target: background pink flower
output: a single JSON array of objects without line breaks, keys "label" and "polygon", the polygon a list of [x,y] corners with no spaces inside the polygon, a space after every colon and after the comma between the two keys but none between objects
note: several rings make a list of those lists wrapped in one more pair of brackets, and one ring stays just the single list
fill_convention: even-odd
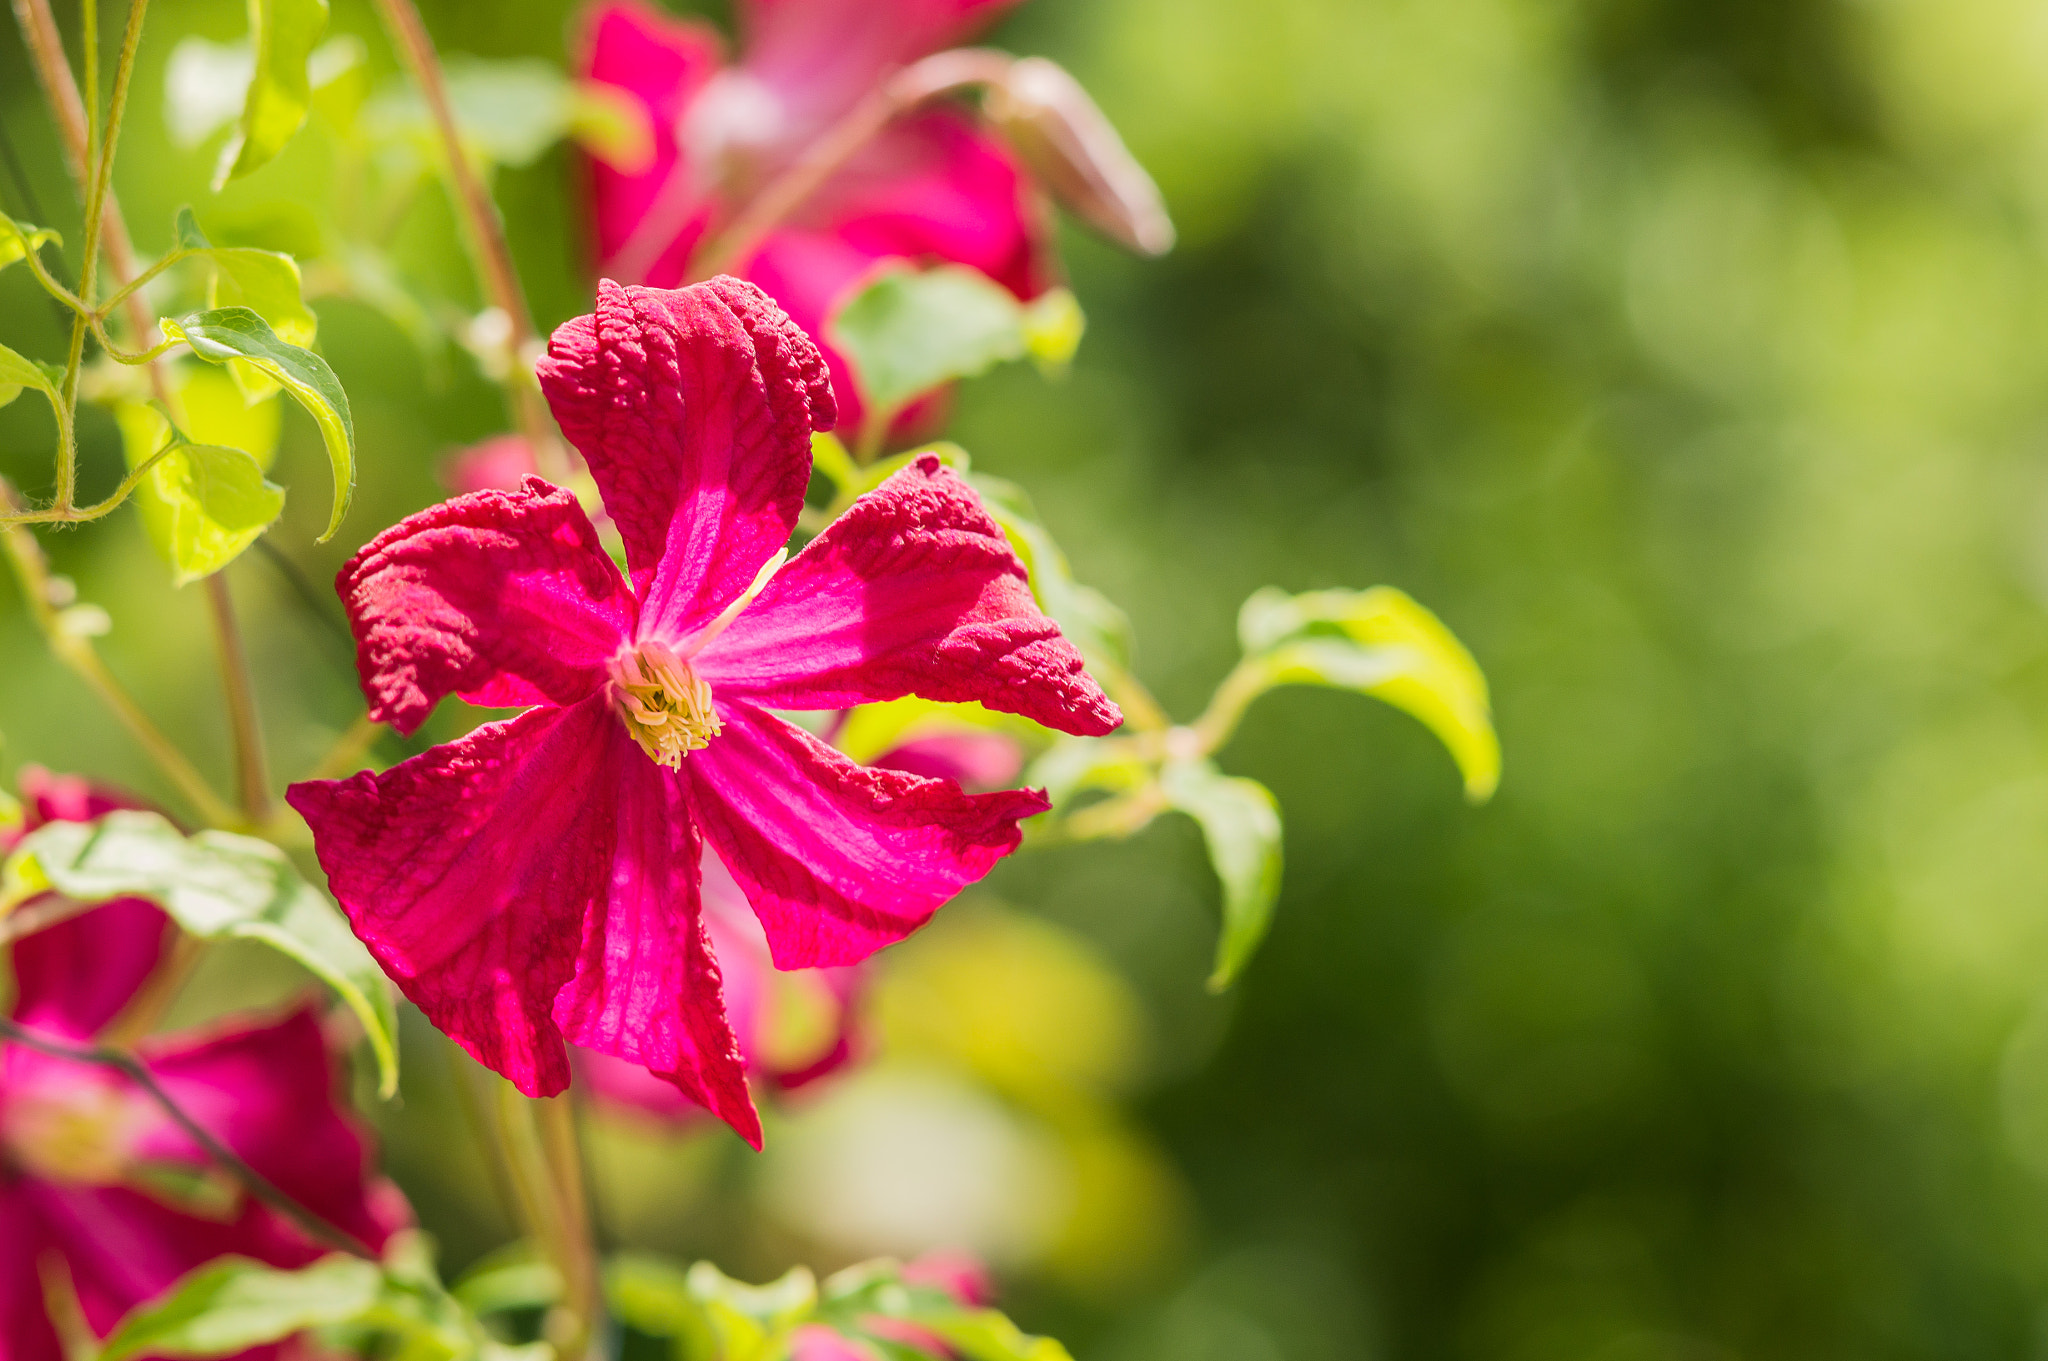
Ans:
[{"label": "background pink flower", "polygon": [[[720,34],[705,23],[673,18],[635,0],[610,0],[588,11],[582,42],[582,72],[633,95],[649,113],[656,150],[651,164],[626,171],[597,161],[589,167],[596,244],[602,271],[662,287],[686,281],[691,253],[802,149],[898,67],[970,37],[1016,0],[741,0],[739,57],[729,63]],[[833,311],[886,259],[967,264],[1028,301],[1052,282],[1049,218],[1009,149],[959,108],[935,106],[894,122],[809,197],[798,211],[731,269],[762,286],[808,334],[820,338]],[[864,404],[844,356],[824,345],[843,428],[859,429]]]},{"label": "background pink flower", "polygon": [[[0,1039],[0,1357],[7,1361],[61,1361],[64,1352],[44,1309],[44,1273],[61,1264],[95,1333],[104,1337],[127,1310],[163,1292],[182,1274],[229,1252],[289,1268],[326,1254],[289,1221],[243,1193],[143,1090],[119,1072],[52,1056]],[[375,1251],[411,1217],[397,1190],[371,1172],[367,1140],[338,1098],[341,1075],[310,1006],[268,1025],[233,1025],[141,1042],[135,1054],[183,1110],[268,1180],[328,1222]],[[146,901],[120,899],[21,939],[9,951],[17,988],[10,1019],[55,1040],[87,1044],[132,1002],[159,963],[171,924]],[[85,820],[135,802],[77,780],[30,769],[21,778],[31,828],[49,820]]]}]

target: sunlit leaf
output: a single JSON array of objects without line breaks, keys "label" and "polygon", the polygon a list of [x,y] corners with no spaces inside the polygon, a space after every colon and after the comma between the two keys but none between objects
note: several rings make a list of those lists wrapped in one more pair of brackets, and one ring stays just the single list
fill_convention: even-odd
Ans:
[{"label": "sunlit leaf", "polygon": [[[193,148],[236,119],[244,108],[255,67],[254,51],[247,39],[223,44],[194,35],[180,40],[171,52],[165,68],[165,122],[175,145]],[[363,99],[368,52],[359,38],[343,34],[316,47],[307,62],[307,77],[313,105],[343,126]]]},{"label": "sunlit leaf", "polygon": [[546,1308],[561,1299],[565,1287],[558,1268],[534,1256],[531,1245],[521,1244],[474,1266],[456,1283],[451,1293],[465,1307],[478,1315],[512,1310]]},{"label": "sunlit leaf", "polygon": [[209,829],[188,838],[158,813],[119,810],[95,822],[48,822],[15,847],[9,863],[33,858],[36,869],[54,890],[84,903],[139,896],[156,902],[184,929],[197,937],[249,939],[265,944],[293,958],[329,985],[360,1019],[377,1060],[385,1096],[396,1091],[395,1008],[386,978],[328,898],[302,878],[281,849],[258,839]]},{"label": "sunlit leaf", "polygon": [[907,1315],[910,1321],[936,1334],[968,1361],[1071,1361],[1069,1350],[1052,1338],[1025,1334],[1000,1310],[948,1309],[914,1310]]},{"label": "sunlit leaf", "polygon": [[1140,787],[1151,774],[1150,764],[1139,757],[1129,744],[1107,744],[1092,738],[1064,738],[1036,759],[1025,771],[1023,782],[1027,787],[1042,788],[1056,809],[1080,793],[1093,790],[1125,793]]},{"label": "sunlit leaf", "polygon": [[281,1271],[236,1256],[220,1258],[181,1279],[165,1296],[130,1313],[105,1342],[98,1361],[121,1361],[140,1356],[189,1357],[223,1356],[282,1340],[311,1328],[348,1323],[374,1307],[384,1286],[383,1274],[374,1263],[333,1255],[299,1271]]},{"label": "sunlit leaf", "polygon": [[678,1355],[692,1358],[717,1355],[710,1323],[702,1304],[691,1291],[687,1270],[659,1259],[636,1254],[622,1254],[607,1263],[604,1276],[607,1301],[613,1316],[621,1323],[648,1336],[678,1340]]},{"label": "sunlit leaf", "polygon": [[23,260],[32,252],[38,250],[44,244],[62,241],[57,232],[46,229],[38,229],[26,224],[17,223],[4,215],[0,215],[0,269]]},{"label": "sunlit leaf", "polygon": [[1501,758],[1484,677],[1470,653],[1435,615],[1398,590],[1382,586],[1363,591],[1331,590],[1292,595],[1269,587],[1254,594],[1240,610],[1239,635],[1248,657],[1263,667],[1265,685],[1309,684],[1348,689],[1374,696],[1417,717],[1440,738],[1459,766],[1468,798],[1483,802],[1498,786]]},{"label": "sunlit leaf", "polygon": [[259,315],[245,307],[229,307],[193,314],[180,321],[167,319],[160,322],[166,336],[186,341],[197,356],[217,364],[245,360],[278,382],[314,417],[322,432],[334,478],[333,510],[322,541],[333,536],[346,512],[353,490],[355,463],[353,427],[346,396],[331,368],[316,354],[281,341]]},{"label": "sunlit leaf", "polygon": [[1205,760],[1169,761],[1160,771],[1160,787],[1170,806],[1194,819],[1201,829],[1222,890],[1222,930],[1210,987],[1218,991],[1228,986],[1247,963],[1267,931],[1280,888],[1282,867],[1282,826],[1276,801],[1265,787],[1250,779],[1226,776]]},{"label": "sunlit leaf", "polygon": [[[165,421],[155,418],[171,448],[150,465],[135,493],[136,506],[152,542],[173,569],[173,582],[180,586],[217,572],[245,551],[283,512],[285,491],[266,479],[257,460],[244,450],[223,446],[197,444],[174,438]],[[136,454],[143,444],[128,432],[157,414],[147,408],[127,407],[118,413],[130,468],[139,467],[151,453]]]},{"label": "sunlit leaf", "polygon": [[237,130],[224,148],[215,179],[215,189],[265,164],[281,150],[302,125],[311,105],[310,58],[328,23],[328,0],[248,0],[253,54],[252,69]]},{"label": "sunlit leaf", "polygon": [[41,366],[4,345],[0,345],[0,407],[9,404],[26,388],[33,388],[43,394],[61,418],[62,396],[57,386]]},{"label": "sunlit leaf", "polygon": [[954,380],[980,374],[1000,362],[1031,356],[1055,368],[1069,360],[1083,328],[1079,308],[1070,295],[1025,305],[981,272],[962,266],[948,265],[920,272],[903,267],[888,268],[846,302],[827,324],[831,340],[849,357],[875,421],[885,420],[916,396]]},{"label": "sunlit leaf", "polygon": [[290,255],[248,247],[220,247],[213,245],[200,228],[190,207],[183,207],[177,213],[176,228],[179,248],[204,256],[215,268],[209,292],[210,304],[216,308],[241,306],[259,313],[281,341],[303,348],[314,342],[318,320],[303,301],[300,270]]}]

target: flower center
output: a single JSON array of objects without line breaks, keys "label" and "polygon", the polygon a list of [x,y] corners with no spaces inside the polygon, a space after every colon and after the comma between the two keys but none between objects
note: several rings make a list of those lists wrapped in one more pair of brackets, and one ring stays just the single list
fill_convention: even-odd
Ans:
[{"label": "flower center", "polygon": [[610,664],[612,705],[628,731],[652,761],[677,770],[687,752],[703,749],[721,730],[709,685],[697,678],[691,666],[666,645],[651,640],[626,649]]},{"label": "flower center", "polygon": [[0,1124],[0,1141],[22,1169],[46,1180],[70,1185],[101,1186],[119,1184],[136,1159],[136,1146],[149,1122],[149,1114],[130,1092],[93,1080],[35,1086],[10,1096]]}]

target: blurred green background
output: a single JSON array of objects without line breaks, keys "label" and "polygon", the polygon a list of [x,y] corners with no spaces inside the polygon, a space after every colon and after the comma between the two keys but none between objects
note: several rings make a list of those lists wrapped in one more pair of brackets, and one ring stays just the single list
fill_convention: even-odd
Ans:
[{"label": "blurred green background", "polygon": [[[749,1277],[953,1234],[1005,1262],[1014,1313],[1091,1361],[1305,1361],[1357,1357],[1585,1361],[2048,1356],[2048,58],[2048,10],[2008,0],[1028,0],[995,41],[1070,64],[1158,177],[1183,234],[1171,258],[1139,263],[1074,234],[1066,256],[1092,328],[1067,382],[1006,369],[963,390],[952,431],[985,469],[1025,483],[1077,566],[1134,616],[1141,672],[1185,719],[1235,659],[1234,610],[1258,586],[1401,585],[1456,628],[1490,674],[1508,763],[1500,796],[1474,811],[1423,729],[1357,697],[1301,690],[1262,699],[1224,763],[1275,790],[1287,815],[1287,881],[1272,939],[1233,995],[1203,993],[1216,893],[1192,827],[1163,822],[1134,843],[1022,855],[890,961],[879,1012],[885,1064],[773,1124],[760,1161],[722,1133],[679,1144],[633,1129],[595,1131],[611,1236],[703,1254]],[[460,352],[431,364],[375,312],[323,302],[322,345],[352,397],[365,470],[341,538],[316,548],[326,477],[311,424],[291,413],[277,475],[293,489],[277,546],[320,581],[364,538],[433,498],[439,452],[503,427],[497,400]],[[44,540],[114,625],[105,654],[173,731],[215,754],[225,738],[199,594],[169,591],[132,515]],[[318,135],[217,199],[204,189],[214,148],[174,149],[161,126],[163,62],[180,35],[241,36],[240,4],[178,0],[154,12],[116,180],[142,247],[162,250],[182,201],[214,229],[335,192]],[[252,630],[276,765],[302,771],[360,709],[344,650],[255,554],[230,570]],[[13,599],[0,606],[0,755],[159,788],[118,730],[50,663]],[[395,1169],[457,1264],[499,1240],[427,1034],[414,1033],[405,1107],[383,1115]],[[498,180],[518,258],[544,326],[587,306],[573,154],[561,149]],[[0,117],[40,206],[0,180],[7,210],[76,232],[77,213],[13,29],[0,25]],[[566,6],[521,0],[425,6],[444,51],[563,58]],[[433,292],[473,299],[443,202],[429,191],[399,230],[405,268]],[[0,340],[59,359],[57,315],[17,269],[0,276]],[[47,417],[26,400],[0,412],[0,472],[46,490]],[[112,485],[120,460],[111,421],[87,417],[88,492]],[[229,960],[208,1004],[289,984]],[[392,66],[364,5],[337,0],[335,23]]]}]

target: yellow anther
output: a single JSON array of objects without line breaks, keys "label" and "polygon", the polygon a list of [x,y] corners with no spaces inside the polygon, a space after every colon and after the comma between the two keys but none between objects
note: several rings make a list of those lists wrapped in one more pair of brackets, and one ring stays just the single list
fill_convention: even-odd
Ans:
[{"label": "yellow anther", "polygon": [[703,749],[721,730],[709,685],[698,679],[689,664],[660,642],[644,642],[623,652],[611,663],[611,691],[614,708],[630,734],[654,762],[676,770],[688,752]]}]

